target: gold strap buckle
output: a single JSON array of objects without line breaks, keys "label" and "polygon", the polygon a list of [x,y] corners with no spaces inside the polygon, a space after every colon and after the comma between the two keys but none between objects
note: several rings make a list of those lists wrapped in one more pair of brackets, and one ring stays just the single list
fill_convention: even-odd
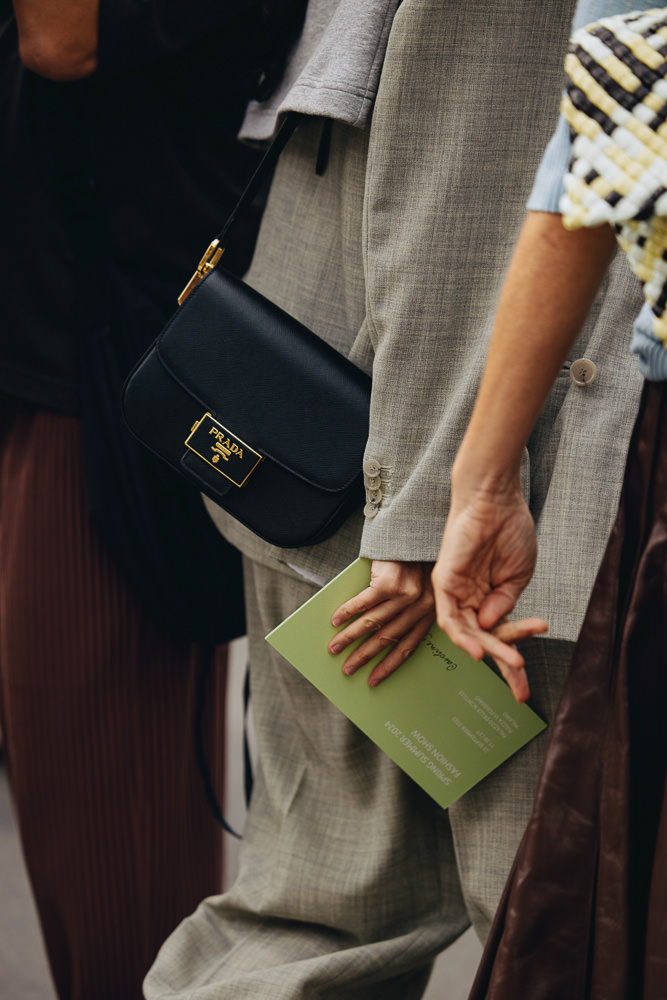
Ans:
[{"label": "gold strap buckle", "polygon": [[218,239],[215,239],[209,246],[202,257],[198,265],[196,270],[178,297],[178,305],[182,305],[185,300],[192,291],[207,274],[215,268],[224,252],[224,248],[220,246]]}]

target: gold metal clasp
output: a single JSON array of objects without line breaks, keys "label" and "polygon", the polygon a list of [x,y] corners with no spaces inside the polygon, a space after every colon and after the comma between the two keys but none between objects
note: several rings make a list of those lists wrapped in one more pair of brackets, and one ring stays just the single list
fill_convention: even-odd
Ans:
[{"label": "gold metal clasp", "polygon": [[178,297],[178,305],[182,305],[185,300],[192,291],[207,274],[216,267],[224,251],[224,247],[221,247],[217,238],[209,246],[200,260],[196,270],[181,293]]},{"label": "gold metal clasp", "polygon": [[[186,447],[197,455],[227,479],[239,487],[243,486],[258,464],[263,460],[263,456],[214,419],[210,413],[206,413],[193,426],[185,443]],[[221,462],[228,463],[223,468]]]}]

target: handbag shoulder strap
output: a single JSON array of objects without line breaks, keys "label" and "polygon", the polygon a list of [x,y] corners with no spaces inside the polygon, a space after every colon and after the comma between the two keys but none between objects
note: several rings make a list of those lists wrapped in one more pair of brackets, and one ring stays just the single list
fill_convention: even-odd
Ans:
[{"label": "handbag shoulder strap", "polygon": [[209,245],[192,276],[177,299],[180,306],[203,278],[216,267],[225,250],[231,231],[247,209],[274,168],[278,158],[296,128],[300,115],[295,112],[288,112],[279,128],[277,133],[259,163],[222,229],[217,236]]}]

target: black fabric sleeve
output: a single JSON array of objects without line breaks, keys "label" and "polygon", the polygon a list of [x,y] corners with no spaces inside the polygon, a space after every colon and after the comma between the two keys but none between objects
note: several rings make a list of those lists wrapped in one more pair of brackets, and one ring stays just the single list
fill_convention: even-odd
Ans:
[{"label": "black fabric sleeve", "polygon": [[155,59],[178,51],[211,29],[218,28],[255,5],[245,0],[200,0],[196,4],[190,0],[100,0],[99,17],[98,73],[123,71],[144,65]]}]

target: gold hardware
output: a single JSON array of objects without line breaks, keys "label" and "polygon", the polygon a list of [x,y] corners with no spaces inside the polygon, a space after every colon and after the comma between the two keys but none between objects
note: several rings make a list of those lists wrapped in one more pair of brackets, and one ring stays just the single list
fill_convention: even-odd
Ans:
[{"label": "gold hardware", "polygon": [[[263,456],[248,445],[217,421],[208,412],[194,424],[188,437],[185,442],[186,447],[235,485],[239,487],[243,486],[258,464],[263,460]],[[226,463],[226,472],[220,467],[222,462]]]},{"label": "gold hardware", "polygon": [[214,453],[211,460],[215,465],[219,462],[221,457],[225,461],[229,461],[229,458],[232,456],[233,452],[231,448],[227,447],[219,441],[217,441],[213,448]]},{"label": "gold hardware", "polygon": [[215,239],[209,246],[200,260],[196,270],[181,293],[178,297],[178,305],[182,305],[185,300],[191,292],[208,273],[216,267],[221,257],[224,252],[224,248],[219,246],[219,240]]}]

